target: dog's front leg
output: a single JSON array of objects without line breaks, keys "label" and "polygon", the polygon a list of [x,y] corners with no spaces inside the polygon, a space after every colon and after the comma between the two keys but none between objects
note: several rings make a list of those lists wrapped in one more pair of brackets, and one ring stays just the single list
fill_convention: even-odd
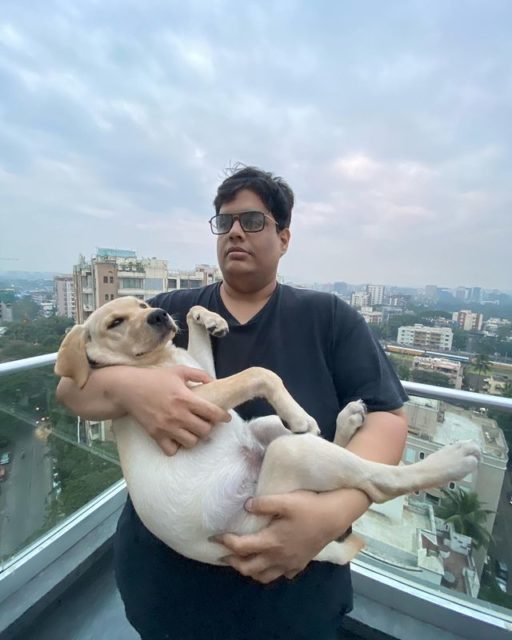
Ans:
[{"label": "dog's front leg", "polygon": [[227,410],[231,409],[247,401],[257,397],[265,398],[273,407],[280,418],[287,423],[291,431],[295,433],[311,433],[318,434],[319,430],[315,420],[305,412],[286,390],[279,376],[268,370],[258,367],[253,367],[239,373],[220,380],[213,381],[205,385],[194,387],[193,392]]},{"label": "dog's front leg", "polygon": [[187,351],[194,359],[204,371],[206,371],[212,378],[216,377],[210,334],[216,337],[222,337],[226,335],[228,331],[228,326],[226,321],[219,315],[206,309],[206,308],[197,305],[192,307],[187,315],[187,322],[189,333],[188,347]]}]

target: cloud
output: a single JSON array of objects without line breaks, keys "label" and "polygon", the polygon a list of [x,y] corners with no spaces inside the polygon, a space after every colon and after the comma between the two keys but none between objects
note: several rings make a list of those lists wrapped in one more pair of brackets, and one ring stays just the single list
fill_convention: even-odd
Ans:
[{"label": "cloud", "polygon": [[70,271],[79,253],[91,254],[97,246],[111,245],[165,258],[175,267],[184,268],[215,260],[214,242],[207,225],[214,193],[226,167],[238,161],[263,166],[287,178],[296,193],[292,244],[280,271],[301,281],[380,281],[420,285],[430,282],[512,288],[501,257],[510,251],[510,112],[512,104],[511,44],[508,31],[512,10],[505,2],[469,3],[464,10],[441,1],[374,3],[371,12],[358,2],[317,5],[300,0],[264,5],[249,2],[233,8],[227,1],[176,3],[154,0],[147,5],[131,0],[108,2],[50,0],[46,3],[4,2],[0,27],[0,209],[7,214],[6,243],[26,269]]}]

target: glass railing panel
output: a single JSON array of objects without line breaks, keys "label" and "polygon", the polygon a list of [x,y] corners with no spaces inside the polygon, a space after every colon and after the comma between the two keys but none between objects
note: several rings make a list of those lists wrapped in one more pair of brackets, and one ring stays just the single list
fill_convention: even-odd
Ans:
[{"label": "glass railing panel", "polygon": [[440,489],[431,489],[393,500],[383,505],[375,505],[354,524],[354,530],[366,540],[366,548],[358,555],[358,561],[427,589],[433,589],[439,594],[494,611],[512,623],[512,484],[510,458],[512,447],[512,412],[486,408],[483,395],[482,406],[468,403],[460,392],[460,399],[446,400],[412,396],[405,407],[408,417],[409,433],[401,464],[416,463],[445,445],[462,440],[476,440],[483,450],[482,460],[476,471],[463,479]]},{"label": "glass railing panel", "polygon": [[11,558],[64,521],[75,512],[116,482],[122,477],[116,450],[108,423],[88,423],[69,414],[55,399],[55,391],[58,380],[52,365],[4,374],[0,379],[0,566],[4,568]]}]

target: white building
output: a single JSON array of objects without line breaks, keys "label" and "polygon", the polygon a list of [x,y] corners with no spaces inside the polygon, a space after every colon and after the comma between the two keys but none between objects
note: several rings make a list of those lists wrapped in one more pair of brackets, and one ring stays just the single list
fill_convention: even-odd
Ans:
[{"label": "white building", "polygon": [[10,304],[2,302],[0,302],[0,324],[5,323],[12,322],[13,319],[12,308]]},{"label": "white building", "polygon": [[369,294],[365,291],[356,291],[351,294],[351,298],[350,305],[355,308],[360,309],[364,307],[369,307]]},{"label": "white building", "polygon": [[379,285],[367,284],[366,291],[368,295],[368,306],[382,305],[384,302],[384,296],[385,288],[383,285]]},{"label": "white building", "polygon": [[71,318],[75,318],[75,298],[72,275],[54,276],[54,293],[55,299],[56,315]]},{"label": "white building", "polygon": [[380,311],[374,311],[370,305],[369,307],[362,307],[360,312],[363,317],[368,324],[378,325],[382,324],[383,320],[383,313]]},{"label": "white building", "polygon": [[462,389],[463,375],[463,366],[461,362],[452,361],[444,358],[426,357],[417,356],[413,360],[413,369],[417,369],[427,371],[432,371],[441,373],[447,376],[455,389]]},{"label": "white building", "polygon": [[461,328],[465,331],[470,331],[474,330],[478,331],[482,330],[483,322],[483,315],[480,313],[475,313],[468,310],[461,310],[452,314],[452,321],[456,323]]},{"label": "white building", "polygon": [[452,347],[453,337],[452,329],[447,327],[431,327],[420,324],[416,324],[412,326],[403,326],[398,329],[397,342],[402,345],[418,347],[430,350],[450,351]]}]

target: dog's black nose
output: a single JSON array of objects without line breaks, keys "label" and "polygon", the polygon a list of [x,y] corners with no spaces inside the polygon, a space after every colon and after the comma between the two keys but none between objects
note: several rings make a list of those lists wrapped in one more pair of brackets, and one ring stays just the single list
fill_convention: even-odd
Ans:
[{"label": "dog's black nose", "polygon": [[171,325],[170,319],[168,315],[163,309],[157,309],[149,313],[146,320],[148,324],[156,327],[157,328],[163,328],[168,329]]}]

